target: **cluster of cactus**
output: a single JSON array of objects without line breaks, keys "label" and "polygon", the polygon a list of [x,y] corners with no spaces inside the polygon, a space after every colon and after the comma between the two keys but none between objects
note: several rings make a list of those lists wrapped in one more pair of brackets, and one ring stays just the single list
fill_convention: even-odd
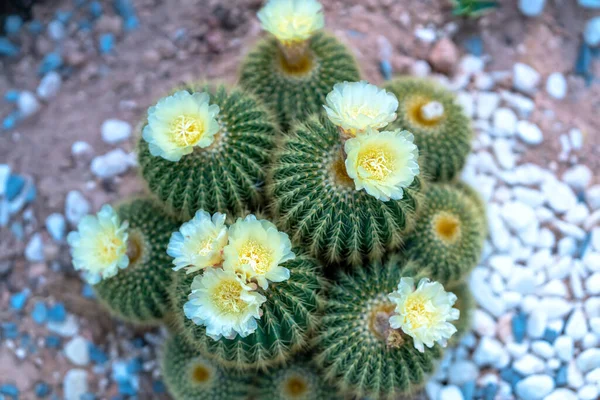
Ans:
[{"label": "cluster of cactus", "polygon": [[[162,368],[165,383],[175,399],[334,399],[349,396],[388,399],[411,394],[423,387],[442,357],[446,343],[453,345],[468,328],[472,302],[465,278],[478,261],[486,232],[485,206],[475,191],[458,178],[471,146],[470,123],[450,92],[425,80],[399,78],[388,85],[386,91],[361,81],[352,54],[336,39],[322,33],[322,10],[316,0],[270,0],[258,15],[265,29],[273,34],[249,53],[240,71],[240,88],[187,85],[149,108],[138,146],[139,163],[149,194],[103,210],[96,220],[89,216],[69,238],[75,267],[84,271],[104,305],[117,316],[131,323],[168,325],[171,335],[164,346]],[[424,316],[420,302],[432,303],[437,314]]]}]

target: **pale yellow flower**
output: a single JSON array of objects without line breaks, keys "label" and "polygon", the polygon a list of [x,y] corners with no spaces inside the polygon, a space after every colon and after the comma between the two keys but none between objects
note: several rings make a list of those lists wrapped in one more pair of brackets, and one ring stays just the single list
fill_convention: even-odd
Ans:
[{"label": "pale yellow flower", "polygon": [[250,215],[244,219],[239,219],[229,228],[229,243],[224,249],[224,269],[234,271],[248,280],[255,280],[261,288],[267,289],[269,282],[281,282],[290,278],[290,271],[281,265],[287,261],[294,259],[295,255],[291,249],[291,243],[287,234],[278,231],[274,224],[265,220],[257,220],[254,215]]},{"label": "pale yellow flower", "polygon": [[458,330],[451,322],[459,319],[460,311],[452,307],[458,298],[452,293],[446,292],[440,282],[431,282],[427,279],[421,279],[415,291],[413,278],[401,278],[397,290],[387,296],[395,305],[395,314],[389,318],[390,327],[394,329],[400,329],[406,334],[413,338],[414,345],[420,352],[424,352],[424,346],[431,348],[437,342],[445,347],[448,339]]},{"label": "pale yellow flower", "polygon": [[347,140],[345,144],[345,151],[347,155],[345,162],[346,170],[349,177],[353,179],[357,190],[362,190],[382,201],[397,200],[403,198],[403,189],[411,184],[419,173],[418,156],[418,150],[413,141],[413,135],[407,131],[370,131]]},{"label": "pale yellow flower", "polygon": [[89,215],[82,218],[78,225],[78,230],[69,233],[67,240],[71,248],[72,261],[75,269],[83,271],[83,277],[90,284],[97,284],[103,279],[107,279],[116,275],[120,269],[127,268],[129,261],[127,254],[128,222],[121,223],[119,217],[110,205],[104,205],[96,216]]},{"label": "pale yellow flower", "polygon": [[332,91],[327,95],[324,107],[331,122],[342,129],[346,133],[353,136],[371,129],[377,130],[384,127],[397,118],[398,100],[394,95],[365,81],[358,82],[345,82],[335,84]]},{"label": "pale yellow flower", "polygon": [[225,271],[219,267],[205,270],[202,274],[195,277],[192,283],[188,302],[184,306],[184,312],[187,318],[191,319],[196,325],[202,325],[206,327],[206,334],[215,340],[219,340],[222,336],[231,340],[238,335],[245,337],[257,330],[257,320],[262,316],[260,307],[267,300],[264,296],[255,291],[232,271]]},{"label": "pale yellow flower", "polygon": [[170,96],[163,98],[155,105],[148,109],[148,122],[143,131],[143,139],[148,142],[150,153],[155,156],[159,156],[170,161],[179,161],[183,156],[191,153],[195,147],[205,148],[213,143],[215,134],[219,131],[220,127],[216,117],[219,111],[218,105],[209,105],[209,96],[206,92],[192,94],[187,91],[181,90]]},{"label": "pale yellow flower", "polygon": [[175,271],[185,268],[187,273],[191,273],[203,269],[221,264],[222,260],[222,251],[227,242],[227,227],[224,225],[226,216],[220,213],[216,213],[212,216],[204,210],[198,210],[193,219],[185,223],[180,227],[179,231],[172,234],[167,249],[167,254],[175,259],[173,261]]},{"label": "pale yellow flower", "polygon": [[307,40],[316,32],[324,27],[324,18],[321,4],[315,0],[269,0],[257,15],[264,30],[270,32],[283,44],[290,45]]}]

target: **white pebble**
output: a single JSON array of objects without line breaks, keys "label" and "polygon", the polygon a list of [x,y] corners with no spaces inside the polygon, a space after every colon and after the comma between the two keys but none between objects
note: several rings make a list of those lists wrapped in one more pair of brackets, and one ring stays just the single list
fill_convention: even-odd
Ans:
[{"label": "white pebble", "polygon": [[549,95],[556,99],[564,99],[566,95],[567,91],[567,82],[563,74],[558,72],[556,72],[549,75],[546,82],[546,90]]},{"label": "white pebble", "polygon": [[540,144],[543,140],[543,134],[540,128],[535,124],[525,120],[520,120],[517,124],[516,128],[518,136],[522,140],[526,143],[532,145],[536,145]]},{"label": "white pebble", "polygon": [[60,90],[62,82],[61,76],[58,72],[54,71],[50,71],[42,78],[36,90],[38,97],[43,100],[48,100],[56,96]]},{"label": "white pebble", "polygon": [[92,146],[88,143],[84,141],[77,141],[72,144],[71,149],[71,153],[74,157],[79,158],[91,158],[93,155],[93,150]]},{"label": "white pebble", "polygon": [[470,381],[477,379],[479,374],[479,370],[476,365],[472,362],[467,360],[464,360],[453,363],[449,371],[448,379],[451,384],[457,385],[461,385]]},{"label": "white pebble", "polygon": [[597,386],[595,385],[590,384],[583,386],[578,392],[578,396],[580,400],[598,400],[599,390]]},{"label": "white pebble", "polygon": [[65,205],[65,215],[68,221],[74,226],[76,226],[81,218],[86,215],[90,212],[90,205],[86,198],[79,191],[73,190],[67,194]]},{"label": "white pebble", "polygon": [[84,366],[88,364],[90,360],[89,355],[89,346],[87,340],[81,336],[76,336],[66,343],[64,350],[65,354],[70,361],[74,364],[80,366]]},{"label": "white pebble", "polygon": [[33,262],[40,262],[44,261],[44,246],[41,234],[36,232],[31,238],[28,243],[25,249],[25,256],[28,261]]},{"label": "white pebble", "polygon": [[549,375],[538,374],[540,375],[532,375],[518,382],[515,388],[516,394],[523,400],[541,400],[551,392],[554,388],[554,381]]},{"label": "white pebble", "polygon": [[492,337],[495,336],[496,328],[496,324],[494,319],[486,312],[480,309],[475,309],[473,317],[473,330],[481,336],[488,336]]},{"label": "white pebble", "polygon": [[565,221],[575,225],[581,225],[585,222],[589,215],[589,211],[587,207],[584,203],[577,203],[575,207],[569,210],[564,216]]},{"label": "white pebble", "polygon": [[540,74],[535,69],[530,66],[526,64],[520,63],[516,63],[513,68],[513,85],[516,90],[529,94],[535,93],[536,89],[540,82],[541,78]]},{"label": "white pebble", "polygon": [[567,383],[570,388],[577,389],[584,385],[584,380],[583,376],[581,372],[578,368],[575,362],[569,362],[567,369]]},{"label": "white pebble", "polygon": [[582,165],[576,165],[566,171],[563,175],[562,180],[574,189],[577,190],[584,190],[588,186],[592,179],[593,174],[589,167]]},{"label": "white pebble", "polygon": [[131,126],[128,122],[116,119],[109,119],[104,121],[101,127],[101,134],[103,141],[109,144],[115,144],[128,139],[131,135],[132,130]]},{"label": "white pebble", "polygon": [[600,272],[596,272],[589,277],[587,279],[585,285],[587,292],[591,295],[599,295],[600,293]]},{"label": "white pebble", "polygon": [[548,320],[546,312],[541,311],[537,311],[532,313],[531,313],[527,321],[527,335],[532,338],[536,339],[542,337],[546,329]]},{"label": "white pebble", "polygon": [[512,136],[515,134],[517,126],[517,117],[511,109],[507,108],[498,108],[493,115],[493,133],[497,136]]},{"label": "white pebble", "polygon": [[473,355],[473,360],[479,367],[488,365],[499,368],[508,355],[499,341],[493,338],[487,337],[483,337],[480,341]]},{"label": "white pebble", "polygon": [[510,228],[516,231],[521,231],[533,224],[537,224],[535,212],[533,208],[528,205],[518,201],[512,201],[504,204],[501,210],[501,215],[509,227]]},{"label": "white pebble", "polygon": [[593,349],[588,349],[584,351],[577,357],[576,362],[578,368],[584,373],[585,373],[594,369],[600,367],[600,348],[591,348]]},{"label": "white pebble", "polygon": [[64,38],[66,34],[66,30],[65,27],[61,21],[57,20],[54,20],[49,23],[47,28],[50,38],[56,41],[60,41]]},{"label": "white pebble", "polygon": [[574,150],[580,150],[583,146],[583,135],[582,131],[576,128],[574,128],[569,131],[569,135],[570,143],[571,145]]},{"label": "white pebble", "polygon": [[587,349],[597,347],[600,342],[599,337],[594,334],[595,333],[590,333],[588,332],[583,338],[581,342],[581,345],[583,349]]},{"label": "white pebble", "polygon": [[568,389],[564,388],[560,388],[555,390],[554,391],[544,398],[544,400],[577,400],[577,395],[572,391]]},{"label": "white pebble", "polygon": [[565,237],[560,240],[559,240],[557,248],[559,256],[573,256],[577,250],[577,242],[574,238],[570,237]]},{"label": "white pebble", "polygon": [[600,185],[594,185],[587,190],[585,196],[588,204],[592,210],[596,210],[600,209]]},{"label": "white pebble", "polygon": [[516,164],[516,159],[515,155],[512,151],[512,145],[510,141],[504,138],[500,138],[495,140],[492,147],[496,158],[502,168],[509,170],[514,168]]},{"label": "white pebble", "polygon": [[571,188],[566,184],[556,180],[549,180],[543,183],[541,188],[545,195],[551,208],[556,212],[563,213],[576,205],[577,201],[577,197]]},{"label": "white pebble", "polygon": [[517,360],[513,362],[513,369],[520,373],[522,375],[527,376],[543,372],[545,368],[545,364],[543,360],[537,357],[530,354],[525,354],[524,356]]},{"label": "white pebble", "polygon": [[87,373],[85,370],[79,369],[70,369],[65,375],[63,382],[64,400],[79,400],[84,394],[88,392]]},{"label": "white pebble", "polygon": [[46,219],[45,224],[46,222],[46,228],[51,237],[57,242],[62,241],[64,237],[66,228],[66,223],[65,219],[63,215],[59,213],[54,213],[49,215]]},{"label": "white pebble", "polygon": [[130,166],[132,166],[134,162],[131,155],[119,148],[111,151],[103,155],[95,157],[92,161],[90,168],[93,174],[98,177],[104,179],[110,178],[122,174],[128,170]]},{"label": "white pebble", "polygon": [[28,91],[21,91],[17,101],[17,105],[20,113],[23,118],[26,118],[38,112],[40,108],[40,104],[34,94]]},{"label": "white pebble", "polygon": [[431,72],[431,67],[426,61],[422,60],[416,60],[411,66],[411,74],[417,77],[427,77]]},{"label": "white pebble", "polygon": [[522,14],[528,17],[534,17],[539,16],[542,12],[544,8],[546,0],[519,0],[518,7]]},{"label": "white pebble", "polygon": [[75,335],[79,332],[79,327],[78,323],[76,319],[73,315],[69,314],[64,321],[60,322],[56,322],[52,321],[48,322],[47,327],[49,331],[56,333],[61,336],[66,337],[71,337]]},{"label": "white pebble", "polygon": [[590,297],[585,301],[584,306],[585,311],[587,316],[590,318],[600,317],[600,297]]},{"label": "white pebble", "polygon": [[536,283],[535,272],[530,269],[526,268],[514,268],[510,279],[507,284],[507,288],[514,291],[518,292],[522,294],[529,294],[534,292],[536,288]]},{"label": "white pebble", "polygon": [[534,353],[547,360],[552,358],[555,354],[555,350],[550,343],[544,340],[537,340],[532,343],[531,348]]},{"label": "white pebble", "polygon": [[493,92],[480,92],[477,96],[477,114],[479,118],[484,120],[488,120],[496,110],[500,102],[500,97],[497,93]]},{"label": "white pebble", "polygon": [[539,308],[544,311],[547,315],[549,319],[557,319],[561,318],[569,313],[572,309],[573,305],[564,299],[560,298],[552,297],[546,297],[541,300],[539,304]]},{"label": "white pebble", "polygon": [[440,400],[463,400],[463,396],[458,386],[450,385],[449,385],[442,388],[438,398]]},{"label": "white pebble", "polygon": [[571,315],[568,320],[565,329],[565,334],[572,338],[575,341],[581,340],[587,332],[587,323],[586,318],[581,308],[576,308]]},{"label": "white pebble", "polygon": [[594,17],[589,20],[586,24],[583,35],[585,41],[590,47],[594,47],[600,44],[600,17]]},{"label": "white pebble", "polygon": [[512,107],[516,108],[519,114],[523,118],[527,118],[535,108],[535,103],[531,99],[520,94],[508,91],[501,91],[501,98]]}]

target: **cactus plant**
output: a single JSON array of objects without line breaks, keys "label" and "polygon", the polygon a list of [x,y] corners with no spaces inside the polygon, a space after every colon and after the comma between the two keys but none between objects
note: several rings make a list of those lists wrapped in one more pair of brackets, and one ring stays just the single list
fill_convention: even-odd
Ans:
[{"label": "cactus plant", "polygon": [[290,278],[284,282],[272,283],[262,294],[267,298],[262,307],[263,316],[259,319],[256,331],[245,337],[238,336],[234,339],[222,338],[215,340],[207,335],[205,327],[196,324],[184,314],[184,305],[187,301],[194,275],[179,273],[170,291],[172,296],[173,311],[176,328],[196,348],[206,357],[223,366],[241,370],[262,369],[282,363],[300,349],[306,346],[309,333],[315,329],[319,321],[319,310],[321,302],[321,291],[324,286],[324,282],[320,275],[318,264],[312,258],[299,254],[294,260],[288,261],[285,265],[290,271]]},{"label": "cactus plant", "polygon": [[405,253],[409,258],[417,261],[419,271],[415,271],[416,275],[432,278],[445,284],[462,279],[479,261],[486,233],[485,222],[485,215],[481,215],[482,209],[475,202],[458,187],[448,184],[435,184],[430,186],[425,196],[422,208],[415,227],[407,239],[407,247]]},{"label": "cactus plant", "polygon": [[348,262],[359,265],[366,257],[375,260],[381,258],[385,251],[397,248],[402,244],[404,236],[413,226],[420,201],[423,181],[417,176],[409,187],[405,188],[403,197],[399,200],[381,201],[363,191],[356,191],[353,181],[346,171],[338,129],[324,117],[311,116],[306,122],[296,124],[293,130],[283,141],[272,167],[270,183],[268,190],[277,224],[314,255],[322,258],[328,263]]},{"label": "cactus plant", "polygon": [[399,78],[386,85],[386,89],[395,94],[399,99],[398,118],[390,126],[408,130],[415,135],[415,142],[424,159],[420,165],[427,176],[436,181],[449,181],[454,179],[464,167],[467,156],[471,149],[472,130],[469,121],[462,108],[456,101],[454,95],[447,90],[436,84],[423,79],[407,78]]},{"label": "cactus plant", "polygon": [[178,334],[167,339],[163,349],[162,366],[162,372],[166,386],[175,400],[238,400],[249,399],[251,377],[240,373],[222,368],[201,355],[197,350],[187,344],[184,338]]},{"label": "cactus plant", "polygon": [[[218,106],[219,110],[217,115],[218,131],[214,136],[214,142],[205,148],[194,148],[192,152],[183,156],[176,162],[151,154],[152,145],[142,138],[138,144],[139,160],[142,174],[151,192],[162,201],[168,211],[183,219],[190,219],[199,208],[212,213],[217,211],[237,214],[256,209],[261,200],[261,187],[265,179],[265,171],[274,142],[277,126],[272,116],[253,96],[236,89],[227,92],[223,86],[211,91],[210,102]],[[194,93],[194,89],[189,87],[188,92]]]},{"label": "cactus plant", "polygon": [[359,79],[359,72],[354,58],[338,40],[324,33],[319,33],[310,39],[308,55],[297,65],[290,65],[282,55],[275,38],[268,38],[259,43],[255,50],[251,51],[241,67],[240,80],[241,86],[256,93],[270,109],[276,112],[283,127],[288,127],[293,120],[303,118],[314,112],[320,112],[326,96],[337,82],[348,81],[355,81]]},{"label": "cactus plant", "polygon": [[149,324],[160,322],[170,307],[168,291],[173,274],[170,268],[171,259],[167,256],[166,251],[171,233],[177,229],[178,223],[175,219],[165,214],[159,205],[153,200],[141,198],[124,203],[117,208],[117,212],[122,221],[128,221],[128,247],[129,265],[110,279],[106,279],[95,285],[94,288],[100,301],[114,314],[130,322]]},{"label": "cactus plant", "polygon": [[336,387],[332,385],[324,379],[318,367],[306,356],[299,356],[286,367],[270,370],[265,373],[260,374],[256,381],[255,398],[263,400],[340,400],[344,398],[338,392]]},{"label": "cactus plant", "polygon": [[438,345],[425,349],[422,353],[413,346],[413,339],[404,334],[396,335],[387,320],[394,310],[394,305],[387,296],[394,291],[405,271],[411,269],[411,263],[406,264],[401,257],[393,256],[383,263],[377,262],[366,268],[356,268],[353,274],[341,274],[329,291],[322,324],[323,328],[316,339],[317,352],[316,359],[324,370],[327,378],[338,385],[342,391],[360,397],[368,397],[374,399],[389,399],[410,393],[424,385],[426,377],[433,372],[437,360],[441,359],[443,349]]}]

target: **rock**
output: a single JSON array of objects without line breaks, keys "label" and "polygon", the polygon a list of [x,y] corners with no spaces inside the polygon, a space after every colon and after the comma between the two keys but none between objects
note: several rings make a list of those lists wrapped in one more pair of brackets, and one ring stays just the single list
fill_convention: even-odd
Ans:
[{"label": "rock", "polygon": [[585,379],[587,382],[594,383],[600,383],[600,368],[597,368],[593,370],[586,374]]},{"label": "rock", "polygon": [[560,298],[552,297],[545,297],[540,301],[539,305],[539,309],[545,312],[549,320],[557,319],[561,318],[567,314],[573,309],[573,305],[564,299]]},{"label": "rock", "polygon": [[574,189],[577,190],[584,190],[588,186],[592,179],[593,175],[590,169],[587,166],[579,164],[567,170],[563,175],[562,180]]},{"label": "rock", "polygon": [[589,211],[587,207],[584,203],[578,203],[575,207],[569,210],[564,216],[565,221],[571,224],[576,225],[582,225],[589,215]]},{"label": "rock", "polygon": [[101,134],[103,141],[109,144],[115,144],[128,139],[131,135],[132,129],[131,125],[128,122],[116,119],[108,119],[103,122],[101,129]]},{"label": "rock", "polygon": [[493,148],[494,154],[499,163],[501,167],[505,169],[510,170],[514,168],[516,164],[516,158],[512,151],[512,145],[510,141],[504,138],[500,138],[495,140],[493,144]]},{"label": "rock", "polygon": [[499,210],[495,212],[496,208],[491,205],[488,209],[488,223],[492,242],[498,251],[505,252],[509,250],[511,236],[502,219],[499,214]]},{"label": "rock", "polygon": [[65,375],[63,382],[64,400],[79,400],[88,392],[87,373],[84,369],[70,369]]},{"label": "rock", "polygon": [[426,43],[433,43],[434,40],[435,42],[436,37],[436,33],[434,29],[428,28],[417,28],[414,33],[416,38]]},{"label": "rock", "polygon": [[11,174],[11,168],[9,165],[5,164],[0,164],[0,196],[4,196],[6,192],[6,188]]},{"label": "rock", "polygon": [[40,103],[32,92],[28,91],[23,91],[19,93],[19,97],[17,101],[17,105],[20,113],[23,118],[26,118],[33,115],[39,111],[40,107]]},{"label": "rock", "polygon": [[444,386],[441,390],[439,395],[438,400],[463,400],[464,398],[461,391],[458,386],[450,385],[446,386]]},{"label": "rock", "polygon": [[481,336],[487,336],[494,337],[496,330],[496,324],[493,318],[489,314],[479,308],[474,311],[473,322],[473,330]]},{"label": "rock", "polygon": [[473,282],[477,280],[472,277],[471,278],[471,287],[476,289],[473,294],[476,300],[481,307],[489,312],[493,315],[497,317],[501,316],[505,310],[505,305],[500,297],[496,296],[488,285],[482,282],[479,282],[484,284],[473,284]]},{"label": "rock", "polygon": [[587,323],[586,318],[583,312],[580,308],[576,308],[573,312],[569,318],[565,328],[565,334],[572,338],[575,341],[581,340],[587,332]]},{"label": "rock", "polygon": [[506,359],[508,355],[499,341],[493,338],[487,337],[483,337],[480,341],[473,355],[473,360],[479,367],[488,366],[499,367]]},{"label": "rock", "polygon": [[519,0],[518,7],[522,14],[528,17],[535,17],[540,15],[544,9],[546,0]]},{"label": "rock", "polygon": [[558,254],[561,256],[573,256],[577,250],[577,242],[574,238],[568,237],[563,237],[559,242],[557,248],[558,246]]},{"label": "rock", "polygon": [[66,31],[65,27],[62,22],[57,20],[53,20],[47,25],[48,34],[52,40],[57,41],[61,41],[64,37],[65,39]]},{"label": "rock", "polygon": [[76,158],[84,159],[89,161],[93,156],[93,149],[89,143],[82,141],[75,141],[71,147],[71,154]]},{"label": "rock", "polygon": [[515,134],[517,125],[517,116],[511,109],[507,108],[497,108],[493,114],[493,134],[500,136],[512,136]]},{"label": "rock", "polygon": [[543,360],[537,357],[530,354],[526,354],[518,360],[513,362],[513,369],[522,375],[527,376],[534,374],[544,372],[545,364]]},{"label": "rock", "polygon": [[423,60],[415,60],[410,69],[411,74],[417,77],[427,77],[431,72],[431,68],[429,64],[425,61]]},{"label": "rock", "polygon": [[548,319],[546,313],[542,311],[536,311],[531,313],[527,321],[527,335],[531,338],[537,339],[542,337],[547,327],[547,323]]},{"label": "rock", "polygon": [[63,215],[59,213],[54,213],[49,215],[46,219],[46,228],[50,235],[55,241],[59,242],[63,240],[65,233],[66,227],[66,223],[65,219]]},{"label": "rock", "polygon": [[86,215],[90,213],[90,205],[86,198],[80,192],[76,190],[71,190],[67,195],[65,205],[65,215],[68,222],[74,226],[76,226],[81,218]]},{"label": "rock", "polygon": [[591,187],[586,191],[586,200],[588,204],[592,210],[596,210],[600,209],[600,185],[595,185]]},{"label": "rock", "polygon": [[516,291],[522,294],[526,294],[533,293],[536,288],[536,281],[535,272],[527,268],[515,268],[512,273],[510,278],[507,284],[507,288],[511,290]]},{"label": "rock", "polygon": [[534,353],[547,360],[550,360],[555,355],[555,351],[551,344],[544,340],[537,340],[532,343],[531,348]]},{"label": "rock", "polygon": [[469,93],[464,91],[460,91],[462,92],[457,93],[457,99],[456,97],[457,103],[461,105],[467,117],[472,118],[474,113],[474,100],[473,96]]},{"label": "rock", "polygon": [[584,382],[583,377],[581,372],[578,368],[575,362],[569,362],[567,369],[567,383],[570,388],[577,389],[583,386]]},{"label": "rock", "polygon": [[523,400],[541,400],[551,392],[554,388],[554,381],[550,376],[542,374],[532,375],[520,381],[516,384],[515,391],[518,396]]},{"label": "rock", "polygon": [[564,75],[558,72],[556,72],[549,75],[546,82],[546,90],[549,95],[554,98],[560,100],[565,98],[567,91],[567,82]]},{"label": "rock", "polygon": [[582,148],[583,144],[583,134],[581,130],[574,128],[569,131],[569,138],[571,147],[575,150],[579,150]]},{"label": "rock", "polygon": [[600,0],[578,0],[578,3],[581,7],[593,9],[599,9],[600,7]]},{"label": "rock", "polygon": [[543,183],[541,188],[546,197],[551,208],[558,213],[564,213],[577,204],[577,198],[575,194],[569,186],[557,180],[549,180]]},{"label": "rock", "polygon": [[535,69],[530,66],[526,64],[520,63],[516,63],[513,67],[513,87],[518,91],[528,94],[534,94],[541,80],[541,76]]},{"label": "rock", "polygon": [[594,17],[587,22],[583,34],[585,42],[591,47],[594,47],[600,44],[600,17]]},{"label": "rock", "polygon": [[431,65],[435,70],[451,75],[459,59],[459,52],[456,46],[451,39],[444,37],[435,44],[431,50],[428,60]]},{"label": "rock", "polygon": [[453,363],[448,373],[448,378],[450,383],[456,385],[460,386],[470,381],[477,379],[479,374],[479,370],[476,365],[472,362],[467,360],[461,360]]},{"label": "rock", "polygon": [[587,316],[590,318],[600,317],[600,297],[590,297],[585,301],[584,306],[585,311]]},{"label": "rock", "polygon": [[596,368],[600,368],[600,348],[592,348],[584,351],[578,356],[576,360],[576,364],[578,368],[581,372],[586,373]]},{"label": "rock", "polygon": [[540,144],[543,140],[543,133],[537,125],[525,120],[522,120],[517,123],[516,128],[518,136],[522,140],[526,143],[532,145],[536,145]]},{"label": "rock", "polygon": [[89,345],[87,340],[81,336],[76,336],[66,343],[64,349],[66,357],[74,364],[80,366],[84,366],[88,364],[90,360],[89,353]]},{"label": "rock", "polygon": [[585,349],[593,348],[598,347],[598,344],[600,344],[600,338],[598,337],[593,333],[586,333],[586,334],[582,340],[581,343],[582,348]]},{"label": "rock", "polygon": [[523,118],[527,118],[535,108],[535,104],[531,99],[524,96],[520,94],[507,91],[501,91],[501,98],[511,106],[517,109],[519,115]]},{"label": "rock", "polygon": [[568,389],[562,388],[561,388],[554,390],[554,391],[544,398],[544,400],[576,400],[578,399],[576,394],[572,391]]},{"label": "rock", "polygon": [[62,321],[55,321],[51,320],[47,325],[48,330],[57,334],[64,337],[71,337],[75,335],[79,332],[79,327],[76,319],[73,315],[69,315]]},{"label": "rock", "polygon": [[55,71],[50,71],[41,79],[40,83],[37,88],[36,92],[39,98],[43,100],[48,100],[56,96],[60,90],[62,82],[62,79],[59,73]]},{"label": "rock", "polygon": [[586,288],[587,291],[589,295],[599,295],[600,293],[600,272],[597,272],[588,277],[585,284]]},{"label": "rock", "polygon": [[533,208],[523,203],[516,201],[511,201],[503,204],[501,211],[501,216],[509,227],[510,228],[516,231],[521,231],[528,227],[529,225],[537,223],[535,212]]},{"label": "rock", "polygon": [[493,92],[480,92],[477,96],[477,109],[476,107],[478,117],[484,120],[489,120],[497,109],[500,102],[500,97],[497,93]]},{"label": "rock", "polygon": [[597,400],[599,397],[599,390],[597,386],[592,384],[588,384],[579,389],[578,394],[579,400]]},{"label": "rock", "polygon": [[128,154],[122,149],[118,148],[109,152],[104,155],[98,156],[93,159],[90,167],[93,174],[98,177],[104,179],[110,178],[122,174],[128,170],[130,166],[135,165],[135,161],[132,155]]},{"label": "rock", "polygon": [[40,262],[44,261],[44,246],[41,234],[36,232],[31,238],[28,243],[25,250],[25,256],[28,261],[33,262]]}]

